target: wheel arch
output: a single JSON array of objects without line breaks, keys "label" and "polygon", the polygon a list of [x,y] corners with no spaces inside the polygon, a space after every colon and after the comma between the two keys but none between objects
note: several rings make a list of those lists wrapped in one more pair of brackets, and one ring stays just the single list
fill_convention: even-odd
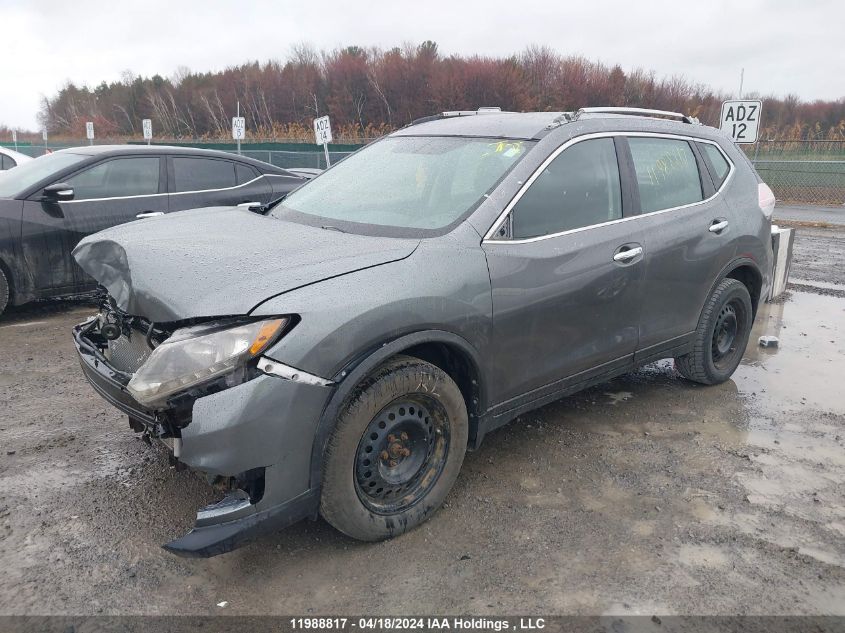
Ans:
[{"label": "wheel arch", "polygon": [[33,276],[25,266],[25,264],[16,251],[0,247],[0,268],[3,272],[9,285],[9,302],[7,307],[20,305],[35,300],[37,296]]},{"label": "wheel arch", "polygon": [[321,488],[324,464],[325,450],[339,414],[347,400],[359,383],[375,369],[389,359],[401,354],[415,357],[435,365],[450,375],[460,389],[466,403],[469,420],[469,444],[473,443],[477,429],[479,416],[486,410],[486,392],[478,353],[468,341],[454,333],[440,330],[426,330],[408,334],[384,343],[379,347],[362,353],[334,377],[339,385],[324,409],[316,428],[312,446],[310,480],[310,489]]},{"label": "wheel arch", "polygon": [[763,282],[763,276],[757,263],[751,259],[744,256],[730,261],[719,273],[711,285],[705,297],[699,313],[702,312],[706,303],[717,287],[723,280],[729,278],[738,280],[745,285],[749,292],[752,304],[752,319],[756,318],[757,311],[761,297]]},{"label": "wheel arch", "polygon": [[732,262],[723,272],[711,289],[710,294],[723,279],[731,278],[739,281],[745,285],[751,298],[752,306],[752,319],[756,318],[756,315],[761,297],[763,281],[763,276],[756,263],[752,260],[744,258]]}]

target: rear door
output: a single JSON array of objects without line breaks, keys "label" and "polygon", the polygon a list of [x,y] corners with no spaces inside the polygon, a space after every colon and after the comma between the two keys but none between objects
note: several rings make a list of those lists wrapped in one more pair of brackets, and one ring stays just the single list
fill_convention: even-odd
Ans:
[{"label": "rear door", "polygon": [[61,179],[74,190],[74,200],[58,202],[44,202],[40,191],[24,202],[22,239],[25,243],[28,239],[37,240],[38,244],[30,244],[26,251],[36,261],[28,261],[28,266],[35,277],[35,287],[39,289],[73,289],[88,286],[94,283],[76,264],[70,252],[83,237],[109,227],[135,220],[140,216],[160,214],[167,211],[167,198],[162,180],[163,166],[159,155],[109,157],[70,176]]},{"label": "rear door", "polygon": [[570,383],[574,384],[611,370],[633,366],[633,355],[638,342],[639,305],[644,272],[643,255],[644,234],[638,222],[628,222],[628,202],[625,209],[615,142],[611,137],[584,139],[558,150],[537,170],[511,204],[504,223],[493,227],[482,245],[487,256],[492,288],[494,342],[493,391],[499,397],[495,404],[502,412],[551,393]]},{"label": "rear door", "polygon": [[[700,152],[692,139],[668,135],[631,135],[626,137],[635,178],[642,218],[636,222],[644,229],[646,254],[638,361],[661,355],[684,341],[686,335],[694,331],[711,284],[733,257],[732,232],[728,220],[728,211],[722,196],[717,194]],[[730,175],[723,173],[723,183]]]},{"label": "rear door", "polygon": [[249,202],[265,203],[271,200],[272,190],[266,178],[250,165],[237,161],[214,157],[179,156],[168,156],[170,210],[174,211],[213,206],[232,206]]}]

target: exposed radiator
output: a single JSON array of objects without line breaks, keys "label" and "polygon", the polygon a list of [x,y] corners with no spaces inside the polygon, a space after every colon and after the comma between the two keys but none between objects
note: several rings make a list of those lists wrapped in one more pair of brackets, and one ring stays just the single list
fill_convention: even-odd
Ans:
[{"label": "exposed radiator", "polygon": [[152,350],[147,344],[145,335],[139,331],[133,329],[128,337],[125,333],[115,340],[109,340],[105,355],[114,368],[129,373],[134,373],[148,358]]}]

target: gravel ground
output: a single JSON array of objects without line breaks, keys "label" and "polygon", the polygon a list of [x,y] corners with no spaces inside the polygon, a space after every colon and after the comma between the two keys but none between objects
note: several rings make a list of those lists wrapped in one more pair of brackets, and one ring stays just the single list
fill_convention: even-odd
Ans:
[{"label": "gravel ground", "polygon": [[807,281],[814,285],[830,285],[834,289],[833,285],[845,287],[845,226],[838,230],[803,227],[796,228],[793,256],[793,264],[790,275],[790,280],[796,283]]},{"label": "gravel ground", "polygon": [[[68,330],[93,310],[82,303],[54,302],[13,310],[0,323],[0,614],[216,614],[223,600],[229,614],[524,613],[567,614],[845,614],[845,407],[839,379],[845,371],[845,298],[823,294],[845,282],[845,232],[800,229],[792,276],[801,281],[783,301],[762,307],[743,363],[729,383],[706,388],[682,381],[666,361],[530,413],[488,437],[480,450],[468,455],[461,476],[445,507],[423,527],[389,542],[365,545],[344,537],[322,522],[304,522],[229,554],[207,560],[180,559],[158,547],[190,527],[195,510],[212,499],[212,490],[193,473],[171,470],[162,449],[139,442],[122,416],[93,393],[79,371]],[[782,344],[774,351],[755,346],[759,334],[779,335]]]}]

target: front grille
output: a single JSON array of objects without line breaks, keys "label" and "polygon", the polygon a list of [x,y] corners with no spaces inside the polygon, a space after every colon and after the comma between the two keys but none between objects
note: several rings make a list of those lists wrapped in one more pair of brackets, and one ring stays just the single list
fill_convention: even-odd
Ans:
[{"label": "front grille", "polygon": [[129,335],[124,334],[115,340],[109,340],[107,349],[104,354],[114,368],[127,373],[134,373],[148,358],[152,350],[147,343],[145,335],[138,330],[131,329]]}]

